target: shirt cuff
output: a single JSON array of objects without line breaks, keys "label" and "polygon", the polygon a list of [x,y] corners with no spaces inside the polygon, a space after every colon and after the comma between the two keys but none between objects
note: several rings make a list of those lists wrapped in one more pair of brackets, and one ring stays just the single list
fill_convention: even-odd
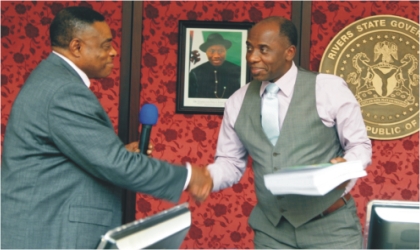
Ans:
[{"label": "shirt cuff", "polygon": [[191,178],[191,165],[188,161],[186,164],[187,172],[187,176],[186,181],[184,185],[184,189],[182,190],[186,190],[186,188],[187,188]]}]

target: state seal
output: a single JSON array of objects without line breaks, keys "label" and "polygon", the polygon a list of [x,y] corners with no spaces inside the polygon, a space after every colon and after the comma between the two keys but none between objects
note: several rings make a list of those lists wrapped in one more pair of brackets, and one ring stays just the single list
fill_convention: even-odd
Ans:
[{"label": "state seal", "polygon": [[358,20],[351,24],[338,33],[330,43],[324,53],[320,65],[320,72],[337,75],[344,79],[360,104],[363,118],[366,125],[368,136],[373,139],[388,140],[400,138],[413,134],[419,130],[419,24],[406,18],[390,15],[377,15]]}]

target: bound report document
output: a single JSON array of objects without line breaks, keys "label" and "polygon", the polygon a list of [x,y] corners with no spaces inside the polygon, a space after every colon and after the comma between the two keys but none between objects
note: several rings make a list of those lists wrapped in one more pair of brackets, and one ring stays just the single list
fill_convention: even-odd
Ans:
[{"label": "bound report document", "polygon": [[367,174],[363,167],[361,161],[357,160],[333,164],[329,163],[301,166],[295,166],[282,169],[275,173],[264,175],[265,187],[275,195],[279,195],[296,194],[303,195],[320,196],[324,195],[342,183],[348,180],[365,176]]}]

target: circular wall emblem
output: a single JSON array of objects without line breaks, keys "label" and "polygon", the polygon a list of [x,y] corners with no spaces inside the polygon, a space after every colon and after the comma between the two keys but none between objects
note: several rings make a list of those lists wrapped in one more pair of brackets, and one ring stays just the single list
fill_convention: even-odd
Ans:
[{"label": "circular wall emblem", "polygon": [[360,104],[363,117],[369,137],[373,139],[390,140],[404,137],[419,131],[419,24],[406,18],[390,15],[377,15],[356,21],[339,32],[330,43],[323,55],[320,66],[320,72],[332,74],[342,77],[346,82]]}]

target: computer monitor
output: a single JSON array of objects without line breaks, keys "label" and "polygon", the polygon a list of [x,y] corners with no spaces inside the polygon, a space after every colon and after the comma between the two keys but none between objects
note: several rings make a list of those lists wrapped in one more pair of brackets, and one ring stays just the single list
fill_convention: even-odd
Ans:
[{"label": "computer monitor", "polygon": [[373,200],[368,203],[366,221],[364,235],[364,248],[371,249],[419,249],[419,236],[420,214],[420,207],[419,202],[409,201],[377,200]]},{"label": "computer monitor", "polygon": [[188,207],[188,203],[185,203],[159,213],[118,227],[109,231],[103,236],[99,245],[98,244],[98,249],[121,249],[125,250],[144,249],[179,249],[191,225],[191,213]]}]

